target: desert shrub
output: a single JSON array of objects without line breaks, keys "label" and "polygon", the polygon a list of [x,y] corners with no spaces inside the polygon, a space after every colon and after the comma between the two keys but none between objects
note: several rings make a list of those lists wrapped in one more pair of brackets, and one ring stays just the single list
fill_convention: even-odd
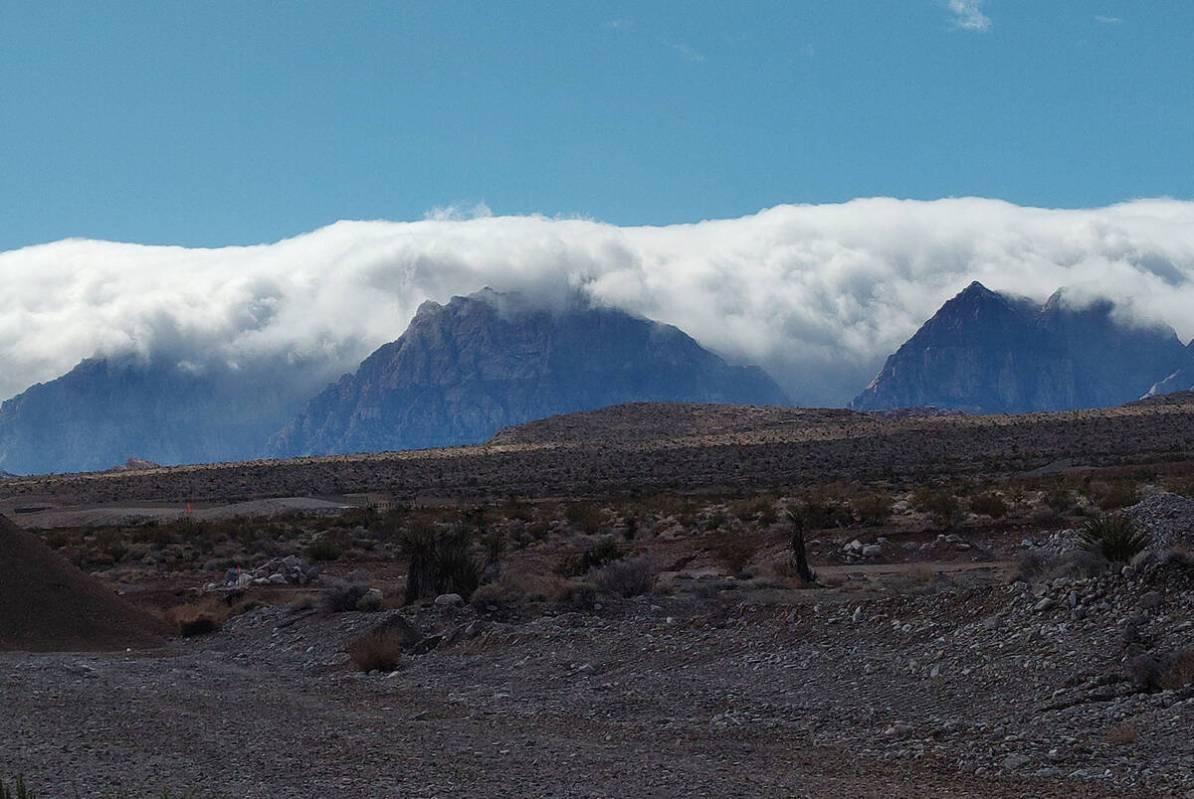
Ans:
[{"label": "desert shrub", "polygon": [[398,667],[400,660],[402,635],[397,629],[380,627],[369,631],[349,642],[345,648],[351,661],[358,670],[363,672],[378,671],[393,671]]},{"label": "desert shrub", "polygon": [[918,511],[929,514],[936,526],[945,529],[954,528],[962,522],[962,510],[960,501],[952,492],[946,489],[933,489],[923,488],[914,493],[912,500],[913,507]]},{"label": "desert shrub", "polygon": [[1099,508],[1105,511],[1118,509],[1136,504],[1139,498],[1139,487],[1134,481],[1126,480],[1118,480],[1106,483],[1096,484],[1091,488],[1091,498]]},{"label": "desert shrub", "polygon": [[1105,736],[1107,743],[1118,746],[1130,746],[1135,744],[1138,739],[1138,731],[1136,727],[1130,725],[1122,724],[1111,727],[1106,731]]},{"label": "desert shrub", "polygon": [[325,535],[314,539],[305,549],[305,557],[312,562],[329,562],[339,560],[343,554],[343,549],[341,545]]},{"label": "desert shrub", "polygon": [[788,516],[794,514],[800,517],[805,528],[812,530],[846,527],[854,522],[852,510],[833,501],[827,500],[810,500],[788,510]]},{"label": "desert shrub", "polygon": [[559,603],[575,610],[592,610],[597,602],[598,595],[596,586],[592,582],[582,581],[566,581],[561,587],[557,597]]},{"label": "desert shrub", "polygon": [[1111,564],[1101,553],[1084,549],[1068,551],[1058,555],[1049,555],[1030,550],[1020,556],[1016,573],[1014,579],[1030,583],[1064,577],[1071,579],[1095,577],[1106,573],[1110,568]]},{"label": "desert shrub", "polygon": [[596,541],[582,553],[565,558],[558,570],[561,575],[574,577],[583,575],[594,569],[598,568],[624,557],[624,553],[613,536],[604,536]]},{"label": "desert shrub", "polygon": [[490,606],[508,607],[525,602],[558,602],[564,591],[565,582],[559,575],[527,570],[506,570],[497,581],[479,586],[471,598],[471,604],[478,610],[486,609]]},{"label": "desert shrub", "polygon": [[720,529],[726,521],[726,514],[719,510],[715,510],[706,516],[703,526],[706,531],[715,531]]},{"label": "desert shrub", "polygon": [[105,529],[98,532],[95,537],[96,547],[117,562],[122,561],[129,551],[124,531],[119,529]]},{"label": "desert shrub", "polygon": [[1075,498],[1071,490],[1064,488],[1057,488],[1046,493],[1043,498],[1045,505],[1055,513],[1059,515],[1064,515],[1073,510],[1076,504]]},{"label": "desert shrub", "polygon": [[1175,690],[1194,685],[1194,649],[1188,649],[1177,653],[1168,659],[1159,677],[1158,684],[1162,689]]},{"label": "desert shrub", "polygon": [[866,526],[882,526],[889,521],[892,511],[892,500],[890,496],[883,494],[875,493],[853,498],[851,504],[861,523]]},{"label": "desert shrub", "polygon": [[1128,675],[1139,689],[1147,691],[1176,690],[1194,685],[1194,649],[1187,649],[1168,655],[1146,654],[1130,659],[1127,664]]},{"label": "desert shrub", "polygon": [[757,542],[750,536],[729,532],[721,534],[714,542],[712,548],[716,556],[732,574],[738,574],[742,572],[754,557],[758,549]]},{"label": "desert shrub", "polygon": [[342,613],[357,610],[359,604],[369,591],[369,587],[364,581],[351,580],[335,580],[323,588],[320,595],[320,603],[322,608],[329,613]]},{"label": "desert shrub", "polygon": [[1081,540],[1085,549],[1100,554],[1109,561],[1116,563],[1128,563],[1138,554],[1147,548],[1150,540],[1149,535],[1130,518],[1122,515],[1110,515],[1087,520],[1080,531]]},{"label": "desert shrub", "polygon": [[467,600],[480,584],[480,569],[471,552],[471,536],[467,528],[459,526],[443,532],[429,525],[414,525],[404,531],[401,541],[402,550],[410,559],[406,589],[406,603],[446,593],[456,593]]},{"label": "desert shrub", "polygon": [[601,510],[591,503],[583,502],[569,504],[565,511],[565,519],[573,527],[588,535],[594,535],[599,532],[605,520],[605,515]]},{"label": "desert shrub", "polygon": [[628,598],[646,594],[653,590],[658,572],[653,560],[648,556],[644,555],[612,562],[590,572],[590,577],[597,589],[604,593]]},{"label": "desert shrub", "polygon": [[762,526],[768,526],[775,523],[777,516],[774,497],[761,495],[755,497],[734,501],[729,506],[729,512],[741,521],[747,522],[757,520]]},{"label": "desert shrub", "polygon": [[1001,519],[1007,516],[1010,509],[1008,503],[998,494],[994,492],[984,492],[971,497],[969,501],[969,509],[975,514],[987,516],[993,519]]},{"label": "desert shrub", "polygon": [[216,632],[228,615],[226,611],[217,607],[208,602],[198,602],[177,606],[166,611],[165,616],[168,622],[174,626],[182,637],[195,637]]}]

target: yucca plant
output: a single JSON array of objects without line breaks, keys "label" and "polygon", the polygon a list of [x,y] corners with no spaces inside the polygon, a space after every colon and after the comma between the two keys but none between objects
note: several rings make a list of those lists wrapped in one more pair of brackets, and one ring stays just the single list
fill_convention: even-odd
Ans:
[{"label": "yucca plant", "polygon": [[1128,563],[1138,554],[1144,551],[1150,543],[1150,536],[1131,518],[1121,515],[1107,515],[1088,520],[1083,526],[1080,534],[1083,545],[1087,550],[1101,555],[1112,563]]},{"label": "yucca plant", "polygon": [[34,799],[34,794],[29,791],[26,786],[22,777],[18,776],[13,783],[11,788],[0,778],[0,799]]}]

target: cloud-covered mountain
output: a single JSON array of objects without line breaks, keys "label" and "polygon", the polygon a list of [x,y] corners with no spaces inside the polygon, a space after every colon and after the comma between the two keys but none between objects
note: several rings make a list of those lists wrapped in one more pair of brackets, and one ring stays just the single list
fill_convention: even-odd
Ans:
[{"label": "cloud-covered mountain", "polygon": [[1059,285],[1110,296],[1139,316],[1173,323],[1186,339],[1194,330],[1194,203],[1153,199],[1091,210],[1054,210],[1019,207],[995,200],[955,199],[925,202],[877,198],[832,205],[780,206],[743,218],[658,227],[620,227],[586,220],[515,217],[341,223],[267,246],[191,249],[73,240],[0,253],[0,397],[12,396],[35,382],[53,380],[85,358],[128,352],[194,364],[299,363],[321,386],[355,366],[409,322],[423,300],[443,301],[485,285],[547,299],[581,292],[600,303],[678,326],[713,351],[764,367],[801,404],[844,405],[925,318],[972,279],[1042,301]]},{"label": "cloud-covered mountain", "polygon": [[23,474],[107,469],[135,457],[168,464],[248,459],[260,455],[270,435],[301,407],[301,398],[294,394],[292,378],[260,369],[246,373],[209,366],[201,369],[182,363],[125,356],[106,359],[87,359],[59,379],[36,385],[0,406],[0,468]]},{"label": "cloud-covered mountain", "polygon": [[712,402],[746,404],[783,404],[787,399],[777,385],[758,368],[730,365],[676,328],[582,301],[545,308],[521,295],[486,290],[467,297],[456,297],[444,306],[430,301],[421,307],[404,335],[367,357],[355,374],[347,375],[314,399],[294,423],[279,435],[272,447],[274,455],[329,454],[433,447],[486,441],[500,428],[548,416],[633,401]]},{"label": "cloud-covered mountain", "polygon": [[1119,316],[1112,301],[1076,298],[1060,290],[1041,306],[1031,300],[994,292],[975,282],[941,307],[885,364],[876,379],[854,400],[853,407],[864,410],[925,406],[981,413],[1047,411],[1114,406],[1140,398],[1162,377],[1194,365],[1194,360],[1171,326],[1141,323],[1129,316]]}]

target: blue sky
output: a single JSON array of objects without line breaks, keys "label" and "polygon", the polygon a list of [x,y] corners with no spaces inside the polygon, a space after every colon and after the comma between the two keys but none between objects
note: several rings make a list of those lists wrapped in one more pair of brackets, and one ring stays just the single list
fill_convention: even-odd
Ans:
[{"label": "blue sky", "polygon": [[1194,1],[934,0],[799,2],[259,2],[63,2],[6,4],[0,12],[0,250],[73,236],[197,246],[273,241],[341,219],[418,219],[437,206],[485,204],[496,214],[580,215],[618,224],[656,224],[737,216],[782,203],[819,203],[882,195],[915,198],[976,195],[1047,207],[1087,207],[1143,196],[1190,197],[1194,164]]}]

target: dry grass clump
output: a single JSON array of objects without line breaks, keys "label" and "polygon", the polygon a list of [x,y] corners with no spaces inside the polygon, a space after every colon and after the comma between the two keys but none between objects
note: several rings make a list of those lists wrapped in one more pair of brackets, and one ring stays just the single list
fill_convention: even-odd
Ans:
[{"label": "dry grass clump", "polygon": [[472,594],[471,601],[473,607],[479,610],[486,610],[492,607],[504,609],[527,602],[534,603],[559,602],[564,601],[568,595],[567,581],[558,575],[545,571],[533,571],[524,568],[516,570],[505,570],[498,580],[482,585]]},{"label": "dry grass clump", "polygon": [[585,502],[577,502],[567,506],[564,516],[570,525],[588,535],[595,535],[601,530],[606,521],[606,516],[603,511],[591,503]]},{"label": "dry grass clump", "polygon": [[962,506],[956,495],[948,489],[936,489],[929,487],[923,487],[915,492],[911,499],[912,507],[923,513],[927,513],[931,518],[935,526],[940,529],[951,529],[960,525],[963,520]]},{"label": "dry grass clump", "polygon": [[1044,554],[1033,551],[1024,552],[1019,558],[1017,568],[1013,581],[1021,581],[1031,583],[1063,577],[1073,579],[1094,577],[1108,573],[1111,567],[1110,561],[1099,552],[1085,549],[1078,549],[1058,555]]},{"label": "dry grass clump", "polygon": [[398,667],[400,660],[402,635],[397,629],[380,627],[369,631],[349,642],[345,648],[351,661],[358,670],[363,672],[378,671],[393,671]]},{"label": "dry grass clump", "polygon": [[240,606],[232,605],[218,598],[209,596],[199,600],[170,608],[164,614],[166,621],[176,628],[182,637],[195,637],[216,632],[234,613],[234,608],[242,612],[248,609],[249,605]]}]

